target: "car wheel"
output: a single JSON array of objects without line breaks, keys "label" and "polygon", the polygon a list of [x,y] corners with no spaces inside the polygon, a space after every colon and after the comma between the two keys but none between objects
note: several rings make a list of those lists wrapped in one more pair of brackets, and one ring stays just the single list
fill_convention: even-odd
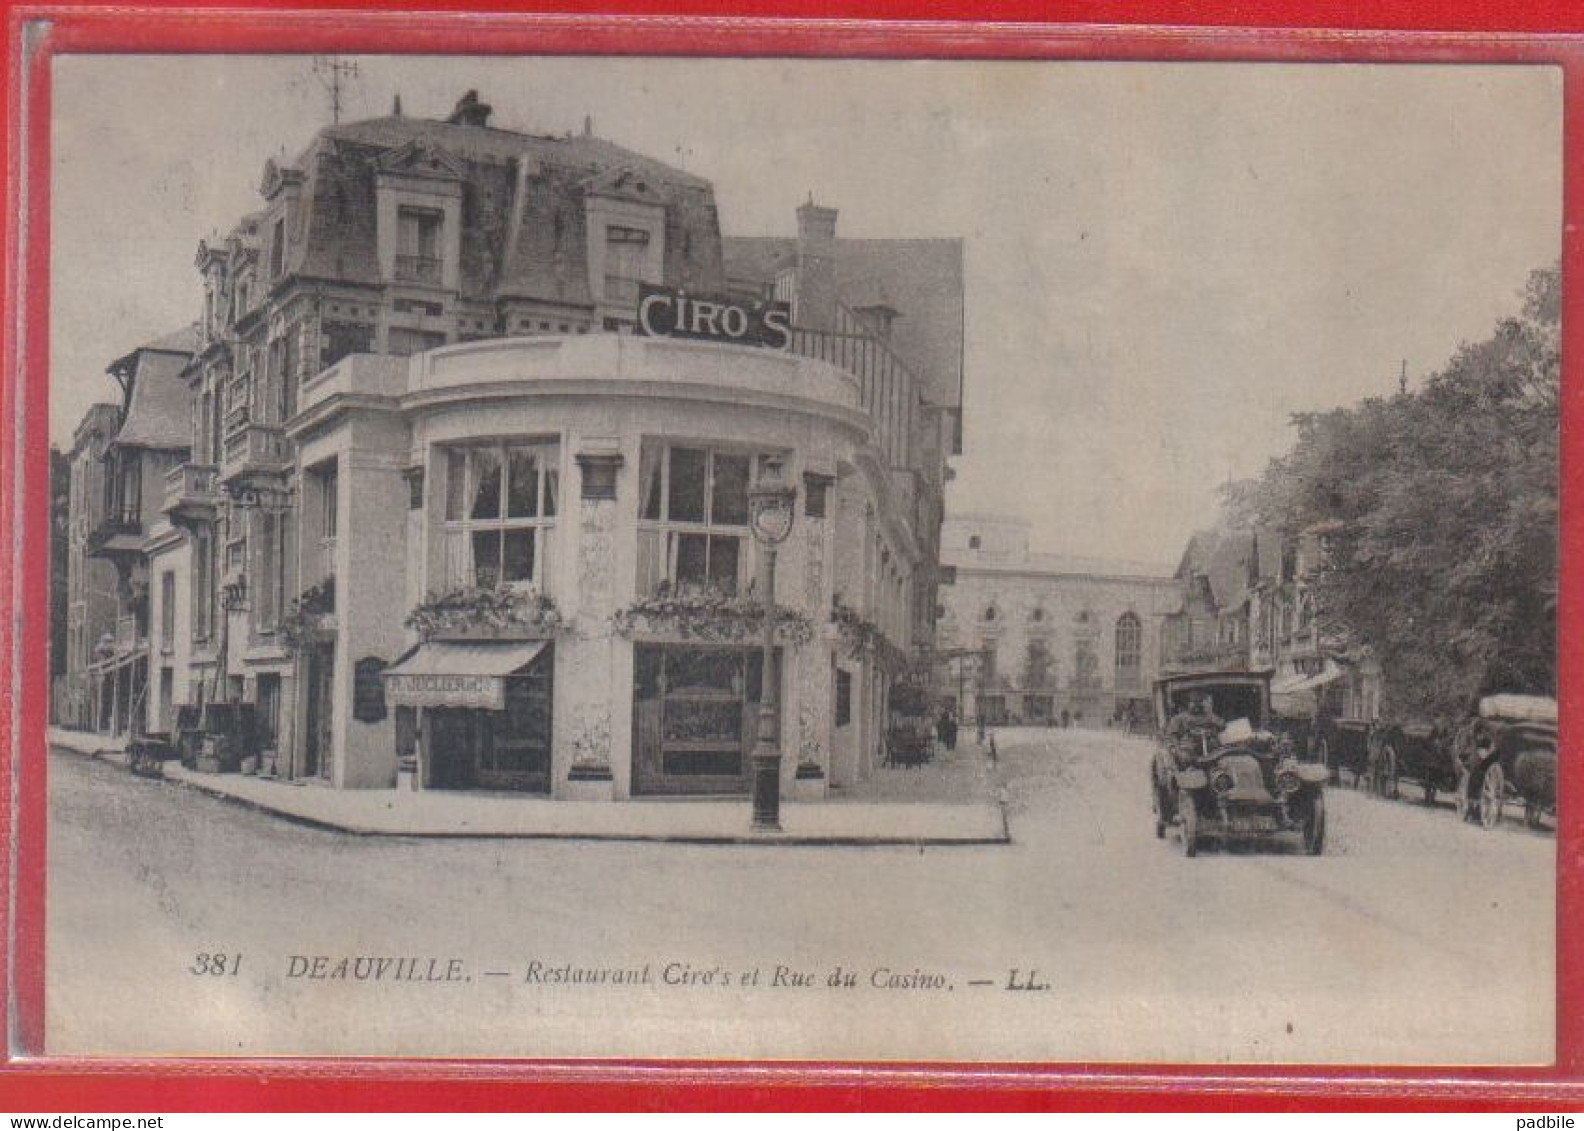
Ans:
[{"label": "car wheel", "polygon": [[1154,819],[1155,835],[1157,839],[1164,839],[1167,823],[1165,817],[1165,804],[1161,788],[1152,767],[1150,788],[1152,812]]},{"label": "car wheel", "polygon": [[1304,852],[1309,855],[1316,856],[1323,854],[1326,831],[1324,796],[1317,792],[1313,797],[1302,828]]},{"label": "car wheel", "polygon": [[1196,857],[1198,849],[1198,817],[1196,804],[1191,796],[1181,796],[1178,804],[1183,853],[1185,857]]},{"label": "car wheel", "polygon": [[1481,783],[1478,812],[1479,820],[1482,827],[1488,830],[1496,827],[1500,822],[1505,799],[1505,776],[1500,763],[1492,763],[1486,770]]},{"label": "car wheel", "polygon": [[1540,829],[1542,825],[1541,817],[1542,811],[1537,805],[1526,801],[1524,807],[1524,822],[1527,827],[1533,829]]}]

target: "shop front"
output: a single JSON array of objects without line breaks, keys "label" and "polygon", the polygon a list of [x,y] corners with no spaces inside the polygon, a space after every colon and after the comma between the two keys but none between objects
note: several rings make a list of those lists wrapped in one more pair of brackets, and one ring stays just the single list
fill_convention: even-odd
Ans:
[{"label": "shop front", "polygon": [[[744,795],[749,793],[752,749],[756,739],[762,683],[762,652],[752,647],[712,647],[683,644],[640,644],[634,648],[634,760],[633,793],[641,795]],[[774,657],[779,674],[780,651]]]},{"label": "shop front", "polygon": [[392,706],[416,712],[415,749],[419,779],[424,788],[506,790],[531,793],[550,792],[554,647],[547,641],[428,641],[384,673],[386,699]]}]

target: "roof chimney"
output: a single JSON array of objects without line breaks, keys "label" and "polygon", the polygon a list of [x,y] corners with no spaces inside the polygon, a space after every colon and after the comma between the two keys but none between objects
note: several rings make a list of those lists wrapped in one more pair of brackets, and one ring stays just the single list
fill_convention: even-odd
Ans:
[{"label": "roof chimney", "polygon": [[447,120],[451,124],[480,127],[486,126],[492,110],[491,105],[480,102],[477,90],[468,90],[457,103]]},{"label": "roof chimney", "polygon": [[806,243],[828,243],[835,240],[836,225],[838,213],[837,209],[816,205],[810,193],[808,200],[797,209],[798,235],[799,240]]}]

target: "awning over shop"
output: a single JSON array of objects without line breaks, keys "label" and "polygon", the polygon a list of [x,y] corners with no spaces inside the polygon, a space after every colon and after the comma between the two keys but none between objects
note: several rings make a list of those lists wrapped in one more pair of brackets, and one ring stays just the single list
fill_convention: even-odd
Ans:
[{"label": "awning over shop", "polygon": [[1283,676],[1272,681],[1270,689],[1272,695],[1286,695],[1295,693],[1311,677],[1295,672]]},{"label": "awning over shop", "polygon": [[1277,714],[1289,717],[1303,717],[1315,715],[1317,707],[1316,693],[1322,687],[1343,675],[1343,669],[1332,661],[1326,660],[1321,671],[1310,675],[1291,673],[1274,680],[1271,685],[1271,704]]},{"label": "awning over shop", "polygon": [[472,708],[498,710],[505,708],[505,677],[528,667],[549,645],[549,641],[481,641],[473,642],[429,642],[421,645],[413,654],[383,672],[387,702],[395,706]]},{"label": "awning over shop", "polygon": [[1320,672],[1301,680],[1293,686],[1283,689],[1287,693],[1311,691],[1329,684],[1344,675],[1342,668],[1331,660],[1326,660]]}]

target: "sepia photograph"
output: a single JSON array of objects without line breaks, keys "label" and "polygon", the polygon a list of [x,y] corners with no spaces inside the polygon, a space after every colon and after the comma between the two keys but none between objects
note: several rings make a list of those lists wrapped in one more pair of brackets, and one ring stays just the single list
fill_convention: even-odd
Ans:
[{"label": "sepia photograph", "polygon": [[49,1056],[551,1058],[1075,1064],[1551,1066],[1557,1048],[1557,655],[1563,84],[1559,67],[1531,65],[492,56],[57,54],[50,63],[49,304],[50,592],[44,1049]]}]

